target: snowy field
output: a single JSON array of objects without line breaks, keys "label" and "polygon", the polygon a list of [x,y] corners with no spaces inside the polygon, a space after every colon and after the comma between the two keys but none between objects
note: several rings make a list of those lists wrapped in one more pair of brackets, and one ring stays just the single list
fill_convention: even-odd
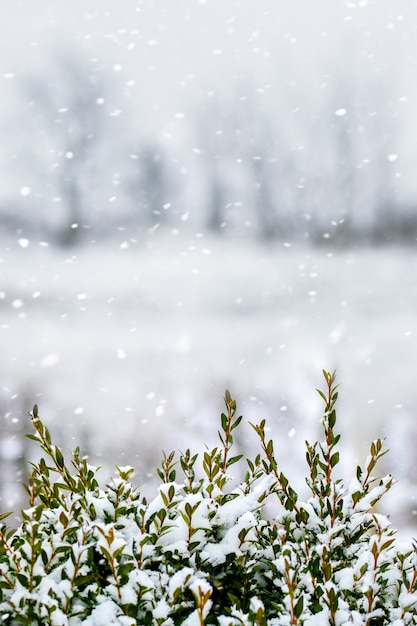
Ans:
[{"label": "snowy field", "polygon": [[[371,438],[386,437],[390,451],[384,466],[400,480],[387,505],[396,526],[412,527],[415,504],[414,460],[417,437],[416,413],[417,393],[415,366],[417,350],[417,255],[414,250],[388,248],[333,251],[330,245],[315,250],[298,245],[260,246],[252,243],[213,239],[199,235],[178,236],[153,233],[147,240],[88,245],[73,252],[53,249],[40,241],[10,240],[0,251],[0,306],[2,402],[6,420],[20,423],[24,432],[30,429],[24,414],[37,401],[43,419],[67,450],[79,443],[105,471],[116,463],[135,465],[137,482],[150,483],[161,451],[215,443],[218,417],[225,387],[235,396],[246,420],[257,421],[266,416],[285,470],[299,482],[304,465],[304,440],[319,436],[320,400],[314,389],[323,385],[321,369],[337,370],[340,384],[339,421],[349,472],[357,460],[364,461]],[[244,451],[251,451],[256,443],[255,434],[245,427],[236,444]]]}]

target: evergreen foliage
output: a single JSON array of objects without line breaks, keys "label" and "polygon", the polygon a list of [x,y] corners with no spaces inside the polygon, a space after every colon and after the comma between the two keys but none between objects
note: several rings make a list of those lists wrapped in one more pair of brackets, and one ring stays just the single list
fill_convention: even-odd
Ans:
[{"label": "evergreen foliage", "polygon": [[[225,411],[221,416],[218,447],[208,449],[200,456],[189,451],[165,455],[158,470],[161,483],[154,498],[148,503],[131,483],[133,467],[117,467],[117,474],[104,489],[99,486],[97,470],[75,449],[70,466],[39,417],[36,404],[30,417],[36,433],[29,435],[41,448],[46,456],[34,465],[28,486],[30,508],[22,512],[22,522],[18,530],[8,530],[4,522],[0,527],[0,622],[10,625],[93,626],[200,626],[214,624],[221,626],[343,626],[400,626],[417,623],[417,547],[401,547],[387,518],[373,508],[394,483],[392,477],[375,478],[374,469],[385,452],[381,440],[372,441],[368,457],[349,485],[333,475],[339,459],[335,404],[338,396],[335,375],[324,371],[325,391],[319,391],[324,403],[323,440],[306,444],[308,499],[302,502],[279,466],[272,441],[268,439],[265,421],[252,425],[260,441],[260,453],[247,460],[238,487],[235,474],[246,461],[232,452],[234,435],[242,419],[236,412],[236,402],[226,390]],[[266,500],[276,498],[279,510],[272,520],[263,515]]]}]

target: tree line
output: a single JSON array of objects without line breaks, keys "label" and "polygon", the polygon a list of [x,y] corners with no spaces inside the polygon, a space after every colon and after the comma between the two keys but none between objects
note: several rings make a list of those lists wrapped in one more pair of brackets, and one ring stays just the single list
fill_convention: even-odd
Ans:
[{"label": "tree line", "polygon": [[116,86],[100,65],[67,53],[57,57],[46,75],[29,75],[20,80],[17,107],[2,135],[10,133],[8,165],[3,169],[14,183],[0,193],[1,230],[31,237],[34,233],[58,245],[66,246],[126,233],[133,238],[155,227],[183,228],[187,220],[195,229],[208,229],[215,233],[283,241],[300,239],[316,244],[331,241],[341,245],[362,242],[375,244],[392,241],[414,241],[417,237],[417,203],[398,155],[403,150],[408,128],[380,84],[358,84],[349,76],[314,95],[301,88],[285,91],[278,97],[267,98],[247,83],[219,95],[206,93],[186,120],[187,134],[173,147],[146,129],[146,120],[139,124],[133,107],[128,107],[122,86]]}]

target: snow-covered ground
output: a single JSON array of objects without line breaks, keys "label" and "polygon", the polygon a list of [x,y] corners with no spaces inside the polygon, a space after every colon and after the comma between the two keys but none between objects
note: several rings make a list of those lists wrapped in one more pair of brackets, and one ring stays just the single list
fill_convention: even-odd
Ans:
[{"label": "snow-covered ground", "polygon": [[[298,481],[304,465],[304,440],[319,436],[320,400],[314,389],[323,385],[321,369],[337,369],[340,385],[339,423],[350,471],[358,459],[364,461],[371,438],[386,437],[390,451],[383,466],[400,480],[388,505],[395,525],[410,525],[415,506],[414,460],[417,437],[417,391],[414,368],[417,351],[417,251],[389,248],[336,251],[329,245],[316,250],[298,244],[266,246],[190,234],[183,236],[155,233],[143,240],[91,245],[72,251],[56,250],[37,240],[9,240],[0,251],[0,317],[3,412],[29,429],[24,413],[37,401],[41,416],[67,450],[80,443],[91,452],[92,461],[108,467],[118,463],[135,465],[139,482],[149,482],[162,450],[214,444],[224,388],[229,387],[246,419],[255,422],[266,416],[284,467]],[[245,426],[236,444],[249,453],[256,443],[255,433]]]}]

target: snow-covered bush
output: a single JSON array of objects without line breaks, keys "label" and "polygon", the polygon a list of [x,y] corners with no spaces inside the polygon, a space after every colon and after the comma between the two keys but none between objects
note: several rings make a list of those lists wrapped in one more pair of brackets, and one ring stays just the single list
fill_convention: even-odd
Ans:
[{"label": "snow-covered bush", "polygon": [[[117,476],[103,489],[98,486],[97,471],[75,449],[70,470],[59,447],[54,445],[35,404],[31,417],[36,433],[28,436],[39,444],[47,457],[34,466],[28,487],[30,504],[17,531],[0,530],[0,621],[9,625],[164,626],[304,625],[315,626],[364,625],[368,626],[417,624],[417,548],[402,549],[386,517],[376,512],[375,505],[393,484],[393,477],[374,478],[374,468],[385,452],[380,439],[373,442],[363,468],[358,467],[354,478],[347,486],[333,475],[339,460],[338,443],[341,436],[335,433],[337,389],[334,375],[324,371],[326,390],[320,393],[324,401],[323,440],[307,446],[309,500],[302,502],[277,463],[272,440],[267,440],[265,422],[252,426],[259,437],[261,453],[248,460],[239,484],[231,473],[245,463],[240,455],[232,456],[233,435],[241,420],[236,413],[236,403],[227,391],[225,395],[226,412],[221,415],[220,445],[199,455],[189,452],[165,455],[158,472],[162,482],[154,498],[148,503],[130,483],[133,467],[117,467]],[[278,513],[272,520],[263,516],[266,500],[277,499]]]}]

